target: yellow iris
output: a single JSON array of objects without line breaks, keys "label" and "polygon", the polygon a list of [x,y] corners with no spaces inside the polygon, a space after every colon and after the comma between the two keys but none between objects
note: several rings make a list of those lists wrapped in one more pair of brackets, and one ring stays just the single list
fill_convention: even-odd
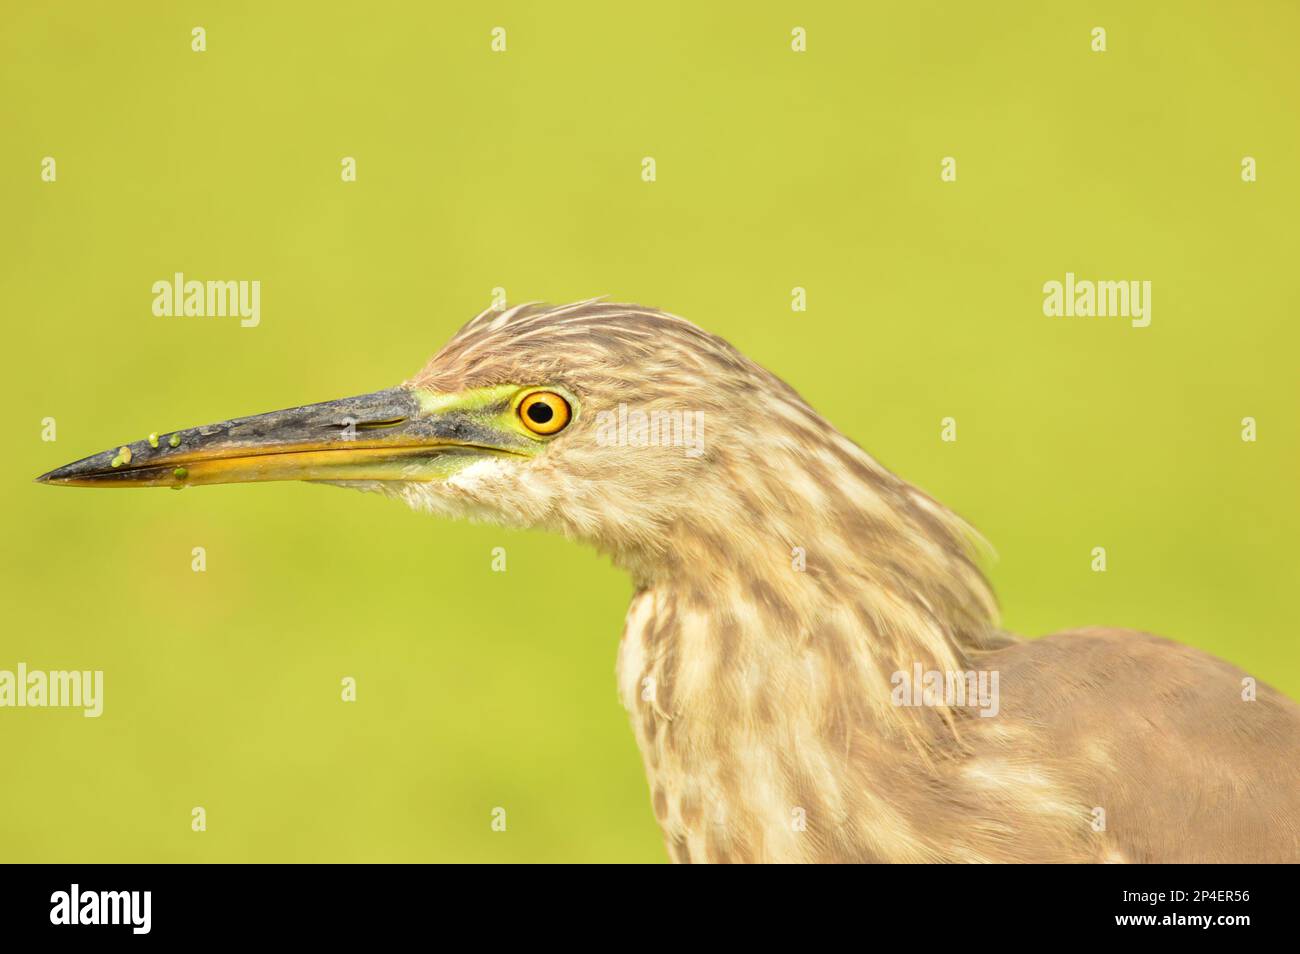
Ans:
[{"label": "yellow iris", "polygon": [[518,411],[521,420],[527,429],[537,435],[547,436],[557,433],[567,425],[571,417],[570,404],[560,395],[546,390],[528,394],[519,404]]}]

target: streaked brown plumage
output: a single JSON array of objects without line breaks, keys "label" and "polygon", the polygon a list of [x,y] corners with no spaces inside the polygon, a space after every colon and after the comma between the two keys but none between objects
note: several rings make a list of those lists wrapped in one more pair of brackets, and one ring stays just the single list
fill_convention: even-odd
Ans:
[{"label": "streaked brown plumage", "polygon": [[[1300,706],[1263,685],[1245,702],[1241,671],[1203,653],[1141,633],[1093,628],[1024,642],[1000,630],[993,595],[975,560],[976,536],[960,519],[880,465],[810,408],[790,387],[722,341],[680,318],[636,306],[590,301],[557,308],[529,305],[478,315],[402,389],[186,431],[180,453],[136,443],[109,468],[109,451],[45,475],[51,484],[161,485],[188,468],[190,482],[272,479],[322,479],[397,496],[418,509],[555,531],[592,543],[630,573],[637,587],[618,654],[618,685],[646,764],[652,805],[673,858],[680,861],[1127,862],[1300,860]],[[706,431],[698,457],[671,443],[629,446],[600,439],[601,418],[620,410],[701,414]],[[921,706],[896,705],[897,673],[997,673],[1001,697],[994,717],[948,699]],[[521,391],[539,385],[569,393],[576,400],[572,422],[552,438],[526,438],[502,426]],[[365,440],[340,449],[319,435],[355,407],[372,409]]]},{"label": "streaked brown plumage", "polygon": [[[450,343],[412,383],[444,391],[516,380],[559,380],[583,395],[588,418],[535,465],[548,490],[516,503],[508,518],[582,538],[612,554],[638,584],[619,654],[619,687],[645,760],[653,805],[672,857],[681,861],[1275,861],[1300,859],[1300,706],[1262,685],[1256,702],[1242,701],[1242,672],[1203,653],[1141,633],[1087,629],[1024,643],[998,630],[994,600],[968,549],[972,535],[960,520],[882,467],[807,406],[792,389],[723,342],[680,319],[628,305],[586,303],[557,309],[528,306],[477,318]],[[676,448],[597,448],[590,438],[591,411],[622,403],[648,410],[704,410],[708,428],[705,455],[690,461]],[[901,708],[890,703],[890,674],[916,664],[939,671],[996,670],[1001,673],[1001,713],[986,720],[967,708]],[[519,493],[509,477],[464,489],[478,508]],[[806,550],[806,571],[792,568],[794,547]]]}]

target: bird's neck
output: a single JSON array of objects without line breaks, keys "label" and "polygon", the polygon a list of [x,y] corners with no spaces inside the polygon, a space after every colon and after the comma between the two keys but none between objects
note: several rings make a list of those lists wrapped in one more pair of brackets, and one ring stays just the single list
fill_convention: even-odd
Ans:
[{"label": "bird's neck", "polygon": [[965,551],[964,526],[941,507],[865,459],[854,458],[838,482],[795,476],[783,497],[799,505],[763,507],[749,499],[667,528],[659,554],[630,566],[641,586],[631,605],[619,654],[619,688],[644,757],[655,811],[678,860],[818,857],[808,853],[821,842],[796,835],[803,813],[823,832],[832,818],[854,817],[861,830],[839,855],[864,859],[924,860],[926,848],[898,833],[909,827],[888,809],[891,790],[954,745],[960,711],[895,705],[893,673],[968,671],[969,657],[996,639],[992,595]]},{"label": "bird's neck", "polygon": [[[895,673],[968,671],[970,655],[999,641],[994,596],[968,551],[973,531],[943,507],[893,475],[848,441],[833,434],[821,452],[759,471],[760,480],[730,482],[699,497],[707,504],[666,527],[654,552],[639,551],[627,562],[642,591],[629,617],[628,632],[638,632],[621,677],[639,684],[648,678],[659,694],[658,711],[709,712],[708,732],[778,720],[788,725],[836,725],[839,720],[926,744],[927,733],[942,732],[946,713],[895,706]],[[808,469],[808,460],[820,461],[823,469]]]}]

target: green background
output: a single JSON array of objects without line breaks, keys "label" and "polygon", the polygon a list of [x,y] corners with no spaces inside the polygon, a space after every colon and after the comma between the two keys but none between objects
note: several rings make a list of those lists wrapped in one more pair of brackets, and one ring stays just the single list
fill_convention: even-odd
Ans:
[{"label": "green background", "polygon": [[[126,493],[35,486],[36,473],[149,432],[377,389],[406,379],[501,286],[511,301],[609,297],[663,307],[721,334],[787,380],[849,436],[977,524],[1000,553],[992,570],[1009,628],[1032,635],[1089,623],[1147,628],[1221,655],[1294,696],[1300,693],[1294,602],[1298,572],[1295,226],[1300,145],[1294,48],[1300,17],[1293,3],[1170,3],[1119,4],[259,3],[8,4],[0,37],[0,255],[5,327],[1,668],[104,669],[105,715],[94,721],[68,710],[0,710],[0,859],[25,861],[448,860],[660,861],[664,856],[635,745],[614,689],[613,665],[630,583],[594,553],[558,538],[436,521],[378,497],[295,484]],[[151,285],[178,270],[193,278],[262,281],[262,323],[153,317]],[[1153,324],[1044,318],[1042,283],[1079,277],[1153,282]],[[342,676],[359,679],[359,702],[338,701]],[[357,157],[358,182],[340,182],[340,157]],[[808,312],[791,313],[791,287],[808,288]],[[490,52],[490,29],[507,27],[508,52]],[[1108,29],[1108,52],[1090,52],[1091,27]],[[941,157],[957,157],[958,181],[940,182]],[[808,52],[790,51],[791,27],[808,29]],[[1109,571],[1090,571],[1092,547],[1107,547]],[[1240,440],[1242,417],[1258,419],[1258,443]],[[1244,155],[1258,159],[1259,182],[1240,180]],[[57,182],[40,181],[41,157],[57,158]],[[957,418],[958,442],[939,441],[944,416]],[[207,28],[207,52],[190,51],[192,26]],[[208,572],[191,572],[193,546],[207,548]],[[657,159],[658,182],[641,181],[641,157]],[[490,572],[495,546],[507,547],[508,572]],[[508,831],[490,830],[493,807],[508,809]],[[208,831],[190,831],[195,805],[207,808]],[[44,417],[57,419],[57,443],[40,440]]]}]

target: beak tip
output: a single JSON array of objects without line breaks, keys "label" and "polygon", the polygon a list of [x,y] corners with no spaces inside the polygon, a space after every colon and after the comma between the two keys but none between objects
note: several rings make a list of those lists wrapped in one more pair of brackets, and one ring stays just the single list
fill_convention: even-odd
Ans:
[{"label": "beak tip", "polygon": [[34,483],[59,486],[77,485],[79,478],[93,477],[114,467],[112,462],[120,451],[109,450],[55,468],[35,478]]},{"label": "beak tip", "polygon": [[34,483],[45,485],[60,485],[66,482],[68,466],[64,466],[50,471],[34,478]]}]

